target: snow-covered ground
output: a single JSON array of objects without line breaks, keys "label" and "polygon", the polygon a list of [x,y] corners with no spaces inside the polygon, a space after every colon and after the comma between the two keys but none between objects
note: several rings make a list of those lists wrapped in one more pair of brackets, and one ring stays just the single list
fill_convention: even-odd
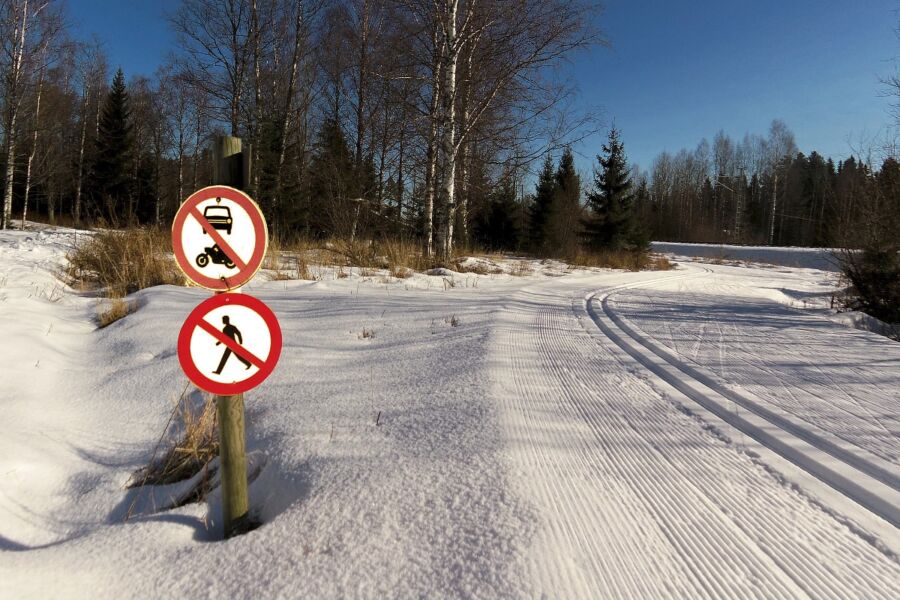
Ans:
[{"label": "snow-covered ground", "polygon": [[716,244],[661,242],[652,242],[653,251],[683,256],[711,258],[718,262],[750,261],[750,262],[793,267],[817,269],[827,271],[839,271],[838,249],[793,247],[753,246],[743,246]]},{"label": "snow-covered ground", "polygon": [[445,273],[393,280],[382,275],[324,276],[320,281],[271,281],[262,273],[246,290],[274,308],[286,341],[280,364],[271,378],[247,396],[248,446],[260,471],[251,484],[251,503],[264,523],[258,530],[225,542],[217,541],[215,501],[155,512],[146,494],[123,488],[133,471],[146,463],[178,397],[193,393],[178,365],[174,344],[182,321],[207,292],[164,285],[134,294],[139,310],[104,330],[95,328],[98,300],[64,287],[54,275],[76,235],[70,230],[0,233],[0,581],[0,598],[91,597],[557,597],[628,598],[777,597],[894,598],[900,596],[900,344],[832,321],[827,306],[836,274],[814,269],[682,262],[674,272],[569,271],[557,263],[536,264],[525,277]]}]

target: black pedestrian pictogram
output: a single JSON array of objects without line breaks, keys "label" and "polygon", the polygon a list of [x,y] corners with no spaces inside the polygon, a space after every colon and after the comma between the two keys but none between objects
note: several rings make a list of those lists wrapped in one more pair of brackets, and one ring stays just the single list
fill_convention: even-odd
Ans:
[{"label": "black pedestrian pictogram", "polygon": [[[235,326],[230,323],[230,319],[227,315],[222,317],[223,324],[225,325],[222,331],[225,335],[235,341],[242,346],[242,337],[240,332]],[[217,368],[213,373],[219,375],[233,352],[232,349],[226,346],[226,349]],[[252,364],[239,355],[235,354],[236,358],[246,366],[246,370],[251,368]],[[222,341],[217,341],[216,346],[222,344]]]}]

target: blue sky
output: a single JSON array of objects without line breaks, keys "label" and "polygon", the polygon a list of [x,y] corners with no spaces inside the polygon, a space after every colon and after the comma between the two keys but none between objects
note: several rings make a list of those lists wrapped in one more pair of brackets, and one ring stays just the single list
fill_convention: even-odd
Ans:
[{"label": "blue sky", "polygon": [[[720,128],[739,140],[745,132],[765,133],[772,118],[781,118],[795,131],[799,148],[842,159],[851,152],[847,139],[876,134],[888,121],[887,100],[879,95],[878,77],[891,71],[890,60],[900,54],[900,43],[893,30],[899,20],[900,0],[607,0],[598,22],[612,45],[608,48],[595,48],[574,58],[570,74],[579,86],[583,104],[601,108],[605,124],[614,122],[621,129],[629,158],[647,169],[656,153],[694,146],[703,137],[711,138]],[[68,0],[69,14],[80,38],[96,34],[104,43],[113,67],[121,65],[129,76],[138,73],[152,75],[175,41],[163,15],[177,7],[179,0]],[[577,147],[580,167],[588,169],[606,134],[599,134]]]},{"label": "blue sky", "polygon": [[[899,19],[899,0],[684,0],[607,0],[599,22],[611,43],[611,48],[598,49],[574,62],[574,73],[585,101],[602,106],[606,123],[614,121],[622,132],[629,158],[647,168],[658,152],[695,146],[703,136],[710,139],[720,128],[739,140],[746,132],[765,133],[772,118],[782,118],[795,133],[799,148],[841,158],[851,153],[847,138],[876,134],[888,121],[888,100],[880,96],[879,76],[890,72],[890,59],[900,54],[900,43],[893,30]],[[585,154],[597,154],[603,136],[578,149]]]}]

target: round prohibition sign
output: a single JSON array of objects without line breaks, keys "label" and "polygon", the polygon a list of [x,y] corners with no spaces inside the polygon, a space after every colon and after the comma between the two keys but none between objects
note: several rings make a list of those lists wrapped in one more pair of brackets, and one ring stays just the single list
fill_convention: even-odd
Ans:
[{"label": "round prohibition sign", "polygon": [[179,333],[177,350],[180,364],[188,378],[201,389],[217,395],[233,395],[245,392],[258,385],[272,373],[280,356],[282,345],[282,333],[275,314],[261,300],[245,294],[225,293],[211,297],[199,304],[188,316]]},{"label": "round prohibition sign", "polygon": [[172,227],[173,250],[178,266],[187,277],[199,286],[215,291],[226,291],[237,288],[249,281],[260,268],[267,248],[268,236],[266,222],[258,205],[248,196],[239,190],[227,186],[217,185],[204,188],[190,195],[177,211]]}]

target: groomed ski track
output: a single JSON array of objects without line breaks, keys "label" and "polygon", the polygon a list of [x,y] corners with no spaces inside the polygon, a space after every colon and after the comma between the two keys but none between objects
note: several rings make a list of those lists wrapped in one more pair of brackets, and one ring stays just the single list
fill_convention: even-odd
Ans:
[{"label": "groomed ski track", "polygon": [[[495,337],[497,384],[512,444],[509,453],[522,493],[530,496],[543,516],[530,553],[524,560],[536,595],[615,598],[737,598],[766,597],[891,598],[900,595],[900,571],[896,555],[897,491],[891,465],[865,452],[852,454],[829,438],[786,418],[769,420],[750,411],[732,412],[725,400],[736,402],[727,387],[665,354],[653,341],[629,325],[604,302],[614,292],[678,278],[703,276],[692,266],[689,271],[609,277],[606,288],[551,283],[525,288],[510,298]],[[750,439],[739,446],[724,432],[731,427]],[[515,377],[500,376],[509,368]]]}]

